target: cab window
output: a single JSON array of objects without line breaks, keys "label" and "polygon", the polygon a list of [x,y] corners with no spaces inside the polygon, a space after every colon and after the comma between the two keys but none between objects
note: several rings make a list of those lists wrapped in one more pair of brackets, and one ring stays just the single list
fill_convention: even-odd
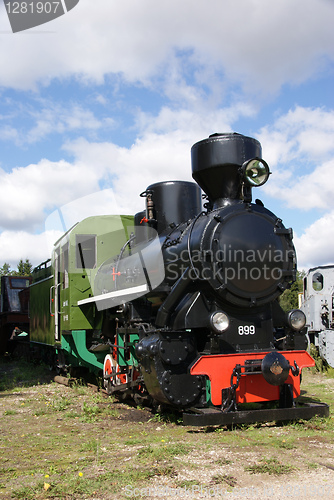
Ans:
[{"label": "cab window", "polygon": [[321,273],[317,272],[313,275],[312,280],[312,286],[315,291],[321,291],[323,288],[323,276]]},{"label": "cab window", "polygon": [[76,234],[76,268],[91,269],[96,266],[96,235],[82,234]]}]

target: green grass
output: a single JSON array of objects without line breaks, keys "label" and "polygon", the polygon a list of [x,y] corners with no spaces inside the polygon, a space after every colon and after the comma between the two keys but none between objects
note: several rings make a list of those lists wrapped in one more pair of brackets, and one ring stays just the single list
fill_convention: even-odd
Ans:
[{"label": "green grass", "polygon": [[13,410],[12,410],[8,409],[10,410],[5,410],[4,412],[4,416],[9,416],[18,414],[17,413],[17,411]]},{"label": "green grass", "polygon": [[[157,413],[153,415],[144,410],[105,398],[99,393],[93,393],[84,385],[75,385],[71,388],[52,383],[44,384],[49,372],[45,370],[36,376],[36,367],[24,366],[18,381],[17,366],[0,361],[0,373],[3,390],[0,394],[0,416],[2,423],[0,438],[0,499],[32,499],[36,500],[106,498],[121,500],[132,497],[125,494],[127,486],[139,488],[166,484],[173,488],[218,486],[230,492],[239,487],[253,485],[254,474],[261,474],[261,481],[272,480],[272,476],[282,477],[302,471],[308,475],[318,473],[325,463],[331,464],[334,441],[334,418],[314,418],[308,421],[290,422],[280,426],[274,423],[237,426],[231,430],[226,427],[194,428],[180,425],[177,418]],[[302,386],[308,393],[302,397],[318,399],[334,406],[334,394],[332,380],[325,374],[306,372]],[[24,381],[22,377],[24,373],[30,378]],[[15,376],[16,386],[9,374]],[[321,448],[321,459],[317,453]]]},{"label": "green grass", "polygon": [[49,370],[45,365],[35,365],[26,361],[22,360],[15,364],[5,361],[2,357],[1,367],[2,369],[0,375],[0,391],[9,391],[15,389],[15,388],[28,387],[36,383],[43,377],[46,381],[50,381],[51,377]]},{"label": "green grass", "polygon": [[252,474],[262,474],[277,475],[288,474],[296,469],[296,467],[289,464],[283,463],[279,461],[275,458],[263,458],[257,463],[253,465],[247,466],[244,469]]},{"label": "green grass", "polygon": [[217,474],[219,475],[214,475],[211,480],[212,480],[212,482],[216,484],[220,484],[221,483],[226,484],[232,488],[236,486],[237,482],[237,478],[229,474]]}]

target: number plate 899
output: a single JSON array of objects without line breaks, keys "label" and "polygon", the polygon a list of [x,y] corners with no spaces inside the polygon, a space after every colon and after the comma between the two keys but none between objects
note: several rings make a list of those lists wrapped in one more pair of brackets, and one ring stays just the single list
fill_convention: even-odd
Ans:
[{"label": "number plate 899", "polygon": [[253,325],[245,325],[243,326],[239,326],[238,329],[238,334],[241,335],[254,335],[255,333],[255,326]]}]

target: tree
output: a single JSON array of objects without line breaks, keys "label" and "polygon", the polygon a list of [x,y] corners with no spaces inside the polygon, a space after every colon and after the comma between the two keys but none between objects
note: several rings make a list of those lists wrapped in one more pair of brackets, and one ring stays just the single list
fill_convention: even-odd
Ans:
[{"label": "tree", "polygon": [[10,268],[10,264],[9,264],[5,262],[1,268],[0,266],[0,276],[12,275],[12,272]]},{"label": "tree", "polygon": [[31,276],[32,272],[32,267],[33,267],[29,259],[25,259],[25,263],[21,258],[17,266],[17,271],[11,270],[10,266],[11,265],[5,262],[1,268],[0,266],[0,276]]},{"label": "tree", "polygon": [[281,306],[284,311],[288,311],[292,309],[298,309],[299,304],[298,301],[298,297],[299,293],[303,291],[303,279],[305,275],[305,271],[297,272],[296,281],[292,284],[290,288],[284,291],[279,300]]},{"label": "tree", "polygon": [[24,263],[22,259],[21,258],[17,266],[18,270],[12,274],[26,276],[31,276],[32,272],[32,265],[29,260],[30,259],[26,259]]}]

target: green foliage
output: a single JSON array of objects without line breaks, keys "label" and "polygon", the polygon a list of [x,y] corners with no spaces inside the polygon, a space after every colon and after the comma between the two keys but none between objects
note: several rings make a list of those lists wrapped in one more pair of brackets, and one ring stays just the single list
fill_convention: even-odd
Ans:
[{"label": "green foliage", "polygon": [[333,368],[324,360],[320,357],[319,350],[314,344],[310,344],[309,351],[310,355],[311,355],[315,362],[315,367],[311,368],[312,373],[321,372],[325,373],[328,377],[334,377],[334,368]]},{"label": "green foliage", "polygon": [[322,372],[325,371],[325,363],[322,359],[319,354],[319,350],[318,349],[314,344],[310,344],[309,351],[310,354],[313,358],[315,362],[315,367],[312,369],[314,373],[318,371],[318,372]]},{"label": "green foliage", "polygon": [[26,259],[24,263],[22,259],[20,259],[20,260],[17,267],[18,268],[17,272],[15,272],[16,275],[29,276],[31,276],[32,272],[32,265],[29,260],[30,259]]},{"label": "green foliage", "polygon": [[32,272],[32,265],[28,258],[24,262],[21,258],[17,266],[17,271],[11,269],[11,267],[9,263],[5,262],[1,268],[0,266],[0,276],[31,276]]},{"label": "green foliage", "polygon": [[1,268],[0,266],[0,276],[12,275],[12,272],[10,268],[10,264],[9,264],[5,262]]},{"label": "green foliage", "polygon": [[296,281],[292,284],[290,288],[284,291],[279,300],[280,305],[284,311],[288,311],[294,309],[298,309],[298,294],[303,291],[303,279],[305,275],[304,271],[301,272],[297,271],[297,276]]}]

